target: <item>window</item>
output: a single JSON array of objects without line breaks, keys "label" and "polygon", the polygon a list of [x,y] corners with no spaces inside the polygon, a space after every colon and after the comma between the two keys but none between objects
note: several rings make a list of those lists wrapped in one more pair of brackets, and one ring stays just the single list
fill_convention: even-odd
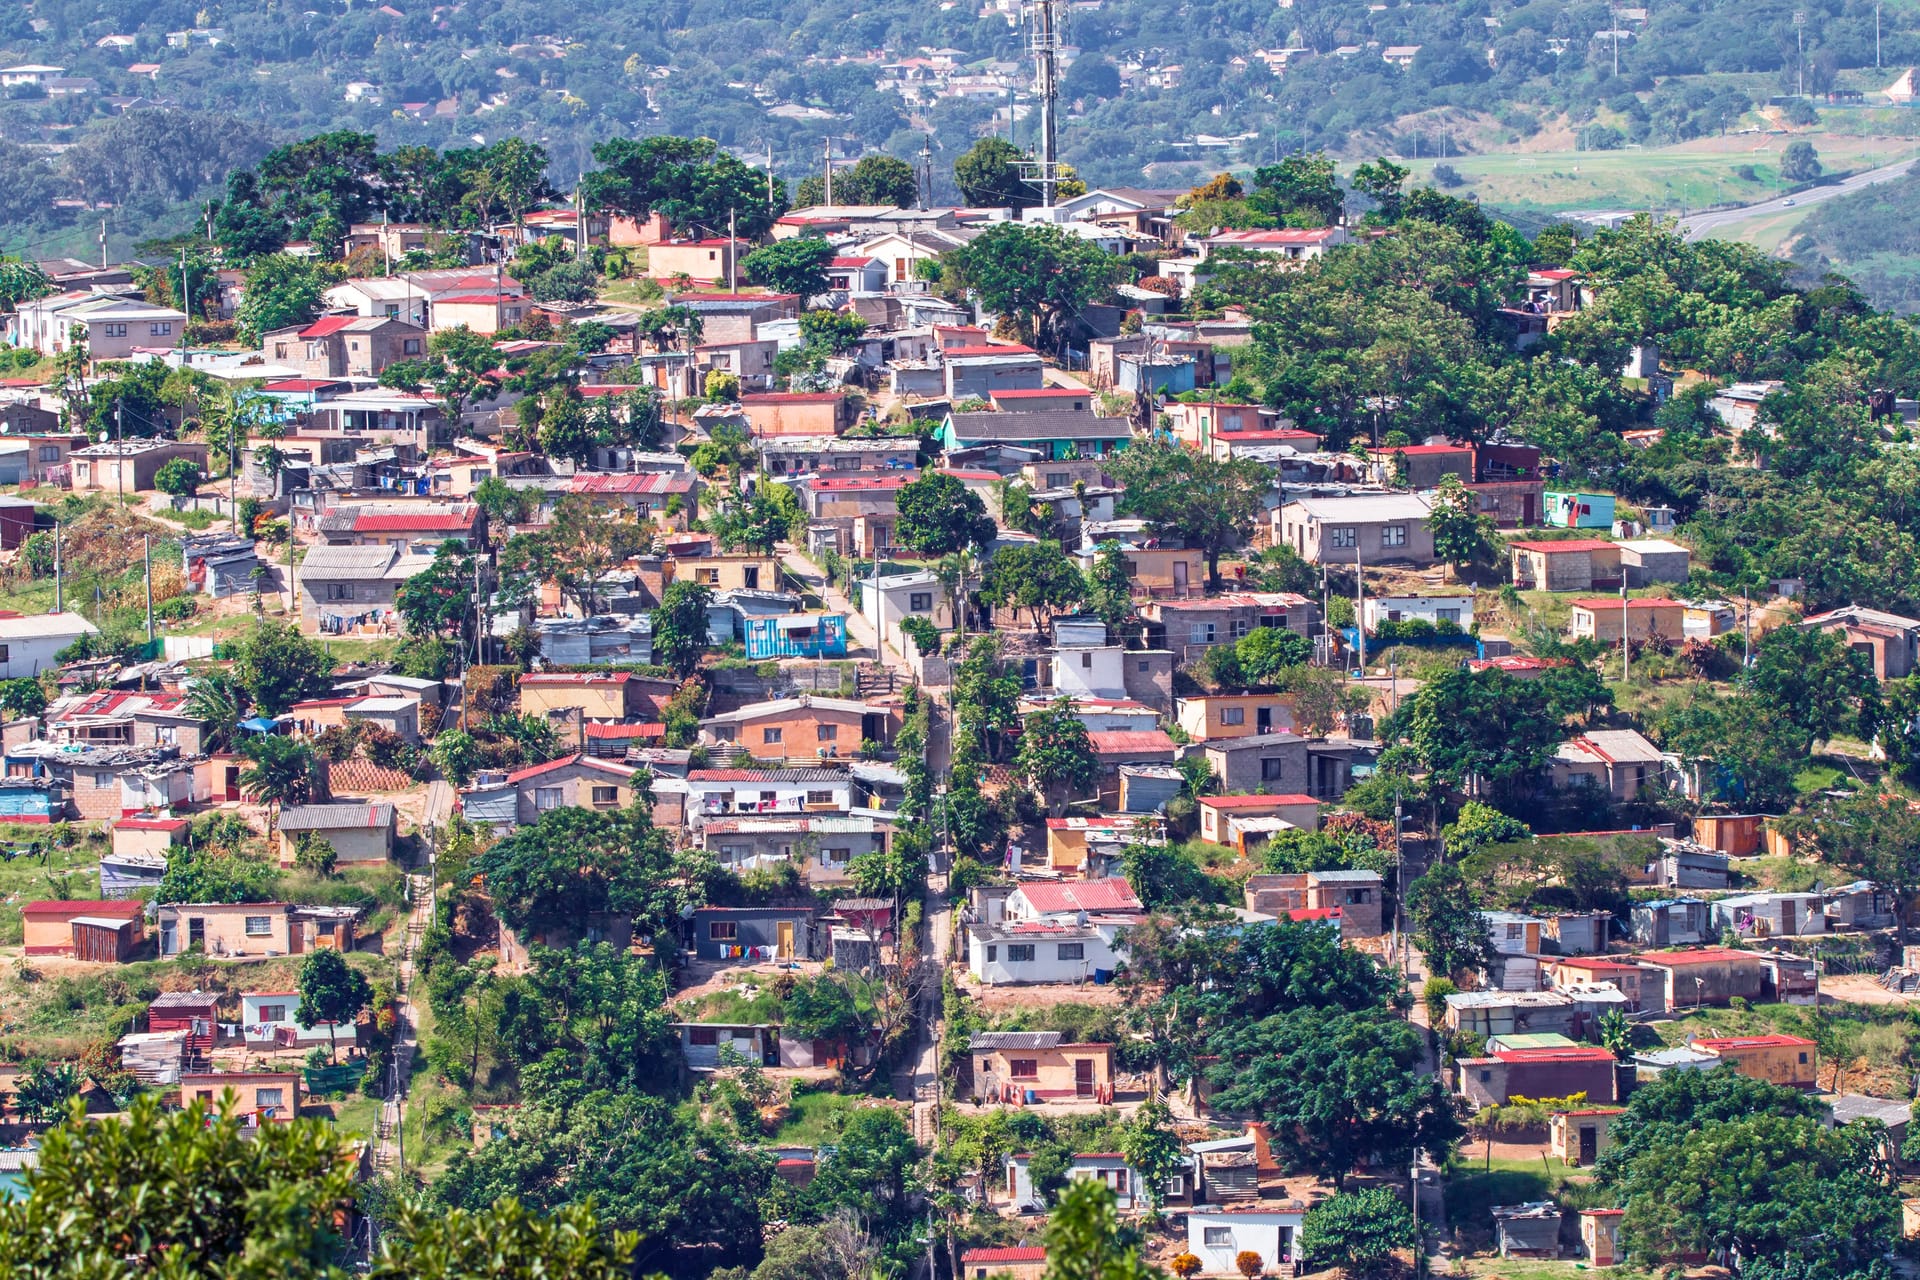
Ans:
[{"label": "window", "polygon": [[1480,1082],[1485,1083],[1490,1082],[1491,1078],[1491,1071],[1487,1069],[1481,1069],[1479,1072],[1479,1078]]},{"label": "window", "polygon": [[119,337],[123,338],[127,336],[127,324],[110,324],[102,325],[104,336],[109,337]]},{"label": "window", "polygon": [[267,916],[246,916],[244,922],[244,929],[246,936],[252,937],[261,936],[267,936],[271,934],[271,918]]},{"label": "window", "polygon": [[1382,528],[1381,545],[1387,547],[1397,547],[1404,546],[1407,541],[1407,525],[1389,525]]},{"label": "window", "polygon": [[1037,1059],[1009,1059],[1009,1069],[1011,1077],[1017,1079],[1038,1079]]},{"label": "window", "polygon": [[256,1089],[256,1106],[260,1111],[276,1110],[284,1106],[284,1089],[277,1087]]},{"label": "window", "polygon": [[716,568],[695,569],[695,581],[705,585],[718,586],[720,581],[720,571]]},{"label": "window", "polygon": [[1220,723],[1225,726],[1232,726],[1245,725],[1245,707],[1227,707],[1220,710]]},{"label": "window", "polygon": [[1242,619],[1236,619],[1229,622],[1229,637],[1233,640],[1237,640],[1246,636],[1250,630],[1249,621]]},{"label": "window", "polygon": [[1209,1248],[1231,1248],[1234,1243],[1232,1229],[1228,1227],[1210,1227],[1203,1227],[1203,1246]]},{"label": "window", "polygon": [[150,324],[150,336],[171,336],[173,329],[172,322],[158,322]]},{"label": "window", "polygon": [[1071,483],[1070,473],[1047,473],[1045,488],[1067,488]]},{"label": "window", "polygon": [[689,1031],[689,1043],[694,1046],[711,1047],[717,1047],[717,1029],[710,1027],[691,1027]]},{"label": "window", "polygon": [[910,612],[919,613],[931,612],[933,605],[933,594],[929,592],[914,592],[909,595],[908,607]]},{"label": "window", "polygon": [[44,463],[57,463],[60,458],[60,449],[56,446],[41,446],[38,452],[39,460]]},{"label": "window", "polygon": [[839,725],[835,724],[818,724],[816,728],[817,741],[824,742],[833,742],[837,740]]},{"label": "window", "polygon": [[728,921],[711,921],[709,925],[709,941],[734,941],[737,937],[737,923]]},{"label": "window", "polygon": [[1189,634],[1189,643],[1212,645],[1215,640],[1215,624],[1208,622],[1206,623],[1190,623]]},{"label": "window", "polygon": [[835,803],[835,796],[832,790],[809,790],[806,794],[806,804],[811,805],[830,805]]},{"label": "window", "polygon": [[112,773],[95,772],[92,777],[92,785],[97,788],[104,788],[114,785],[115,779]]},{"label": "window", "polygon": [[1151,664],[1149,660],[1145,659],[1141,659],[1137,661],[1137,671],[1144,673],[1149,673]]},{"label": "window", "polygon": [[329,601],[351,601],[354,597],[354,587],[350,584],[327,583],[325,587],[325,599]]},{"label": "window", "polygon": [[997,946],[991,945],[986,946],[986,954],[985,958],[988,963],[994,963],[997,959]]},{"label": "window", "polygon": [[1332,548],[1351,549],[1357,546],[1356,530],[1349,526],[1330,528],[1328,532],[1329,544]]},{"label": "window", "polygon": [[1460,623],[1461,611],[1457,608],[1440,608],[1435,611],[1437,621],[1450,622],[1456,624]]},{"label": "window", "polygon": [[1083,943],[1062,943],[1057,945],[1057,958],[1062,961],[1079,961],[1085,959]]},{"label": "window", "polygon": [[384,310],[386,318],[391,319],[398,318],[400,309],[398,304],[386,304]]},{"label": "window", "polygon": [[562,788],[557,787],[540,787],[535,790],[534,799],[536,811],[543,812],[559,808],[563,802]]},{"label": "window", "polygon": [[823,863],[827,865],[839,865],[850,861],[852,855],[850,847],[823,848],[821,855]]},{"label": "window", "polygon": [[259,1021],[263,1023],[285,1021],[287,1016],[287,1006],[282,1004],[260,1006],[258,1013]]},{"label": "window", "polygon": [[1261,760],[1261,777],[1263,781],[1277,781],[1282,780],[1284,760],[1277,758],[1267,758]]},{"label": "window", "polygon": [[1092,665],[1092,658],[1090,652],[1084,652],[1080,655],[1080,667],[1084,670],[1090,669]]},{"label": "window", "polygon": [[1185,1183],[1183,1175],[1173,1175],[1166,1181],[1165,1195],[1172,1197],[1185,1196]]},{"label": "window", "polygon": [[416,356],[420,354],[421,346],[420,340],[416,338],[403,339],[402,346],[403,355]]},{"label": "window", "polygon": [[751,852],[751,847],[746,845],[731,845],[723,844],[720,849],[722,858],[728,861],[737,861],[747,856]]},{"label": "window", "polygon": [[597,785],[591,788],[591,803],[597,806],[603,806],[614,805],[618,803],[618,788],[610,785],[603,786]]},{"label": "window", "polygon": [[1035,958],[1035,944],[1009,944],[1008,949],[1008,963],[1031,963]]},{"label": "window", "polygon": [[1521,938],[1521,925],[1510,923],[1505,926],[1505,937],[1510,940],[1515,940]]},{"label": "window", "polygon": [[1804,1052],[1799,1052],[1798,1059],[1799,1063],[1805,1065],[1808,1061],[1808,1055]]},{"label": "window", "polygon": [[763,745],[774,745],[781,744],[783,740],[783,729],[778,727],[763,728]]},{"label": "window", "polygon": [[350,350],[356,352],[360,350],[360,343],[356,340],[354,340],[349,343]]},{"label": "window", "polygon": [[743,588],[751,590],[759,588],[759,571],[757,566],[745,566],[742,570],[742,576]]}]

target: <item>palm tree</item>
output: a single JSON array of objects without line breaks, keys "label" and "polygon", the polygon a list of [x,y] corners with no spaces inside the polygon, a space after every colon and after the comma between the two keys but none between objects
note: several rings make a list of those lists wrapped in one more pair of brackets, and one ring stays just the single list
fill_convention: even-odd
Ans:
[{"label": "palm tree", "polygon": [[317,765],[317,758],[311,749],[289,738],[271,735],[262,735],[251,740],[241,749],[248,762],[240,776],[241,787],[271,808],[270,828],[277,823],[279,809],[286,804],[305,804],[314,796]]},{"label": "palm tree", "polygon": [[237,737],[239,723],[247,709],[247,695],[229,673],[215,672],[199,678],[193,684],[183,705],[187,715],[206,721],[209,725],[203,740],[203,748],[210,754],[230,749]]}]

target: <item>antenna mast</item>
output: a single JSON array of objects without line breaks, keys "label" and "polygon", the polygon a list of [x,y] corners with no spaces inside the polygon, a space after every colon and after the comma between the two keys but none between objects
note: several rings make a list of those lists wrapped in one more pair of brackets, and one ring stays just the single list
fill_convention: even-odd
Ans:
[{"label": "antenna mast", "polygon": [[1031,24],[1029,47],[1035,59],[1035,92],[1040,109],[1038,159],[1023,165],[1024,175],[1040,187],[1043,207],[1054,207],[1059,176],[1057,141],[1058,59],[1061,29],[1059,0],[1025,0],[1024,6]]}]

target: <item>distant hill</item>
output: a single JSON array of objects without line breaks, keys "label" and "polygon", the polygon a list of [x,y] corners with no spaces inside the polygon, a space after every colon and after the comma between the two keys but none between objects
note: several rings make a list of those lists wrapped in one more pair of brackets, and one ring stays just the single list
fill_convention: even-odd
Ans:
[{"label": "distant hill", "polygon": [[1910,170],[1907,176],[1817,205],[1798,227],[1792,253],[1795,263],[1810,270],[1838,272],[1852,278],[1878,307],[1906,314],[1920,313],[1920,222],[1913,214],[1920,197],[1920,174]]}]

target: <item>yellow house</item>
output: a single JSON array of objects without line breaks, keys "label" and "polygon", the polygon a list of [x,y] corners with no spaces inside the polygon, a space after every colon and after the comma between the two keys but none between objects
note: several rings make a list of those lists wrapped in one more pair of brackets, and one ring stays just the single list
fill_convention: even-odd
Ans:
[{"label": "yellow house", "polygon": [[1711,1054],[1732,1065],[1740,1074],[1788,1087],[1811,1089],[1816,1085],[1818,1062],[1817,1046],[1813,1040],[1785,1034],[1770,1034],[1755,1036],[1695,1039],[1690,1047],[1696,1051]]},{"label": "yellow house", "polygon": [[779,562],[772,556],[738,555],[713,555],[666,562],[664,575],[667,581],[686,580],[707,586],[713,590],[779,590]]},{"label": "yellow house", "polygon": [[1243,737],[1257,734],[1292,731],[1294,727],[1292,695],[1268,692],[1256,693],[1204,695],[1177,700],[1177,719],[1182,730],[1194,741]]},{"label": "yellow house", "polygon": [[524,674],[519,679],[520,713],[527,716],[548,717],[558,714],[576,714],[588,721],[621,721],[639,715],[644,701],[642,686],[627,672],[601,674],[540,672]]},{"label": "yellow house", "polygon": [[1047,848],[1049,868],[1064,875],[1088,875],[1088,860],[1096,850],[1114,853],[1133,839],[1140,826],[1138,819],[1125,815],[1088,817],[1048,818],[1047,823]]}]

